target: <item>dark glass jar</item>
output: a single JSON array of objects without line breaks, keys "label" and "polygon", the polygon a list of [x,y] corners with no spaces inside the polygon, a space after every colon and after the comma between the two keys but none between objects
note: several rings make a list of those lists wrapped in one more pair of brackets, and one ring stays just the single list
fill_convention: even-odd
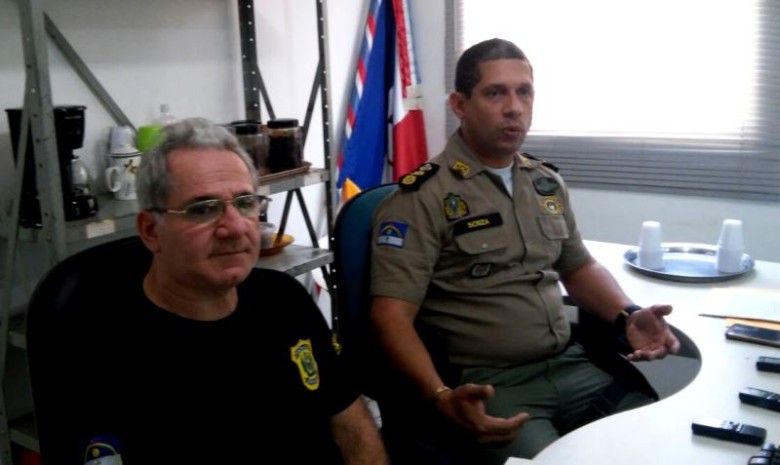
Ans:
[{"label": "dark glass jar", "polygon": [[274,173],[290,170],[302,166],[302,132],[297,119],[288,119],[275,119],[267,121],[268,145],[268,158],[267,160],[269,172]]},{"label": "dark glass jar", "polygon": [[267,136],[264,131],[263,126],[260,122],[248,120],[230,122],[226,127],[233,132],[242,147],[254,162],[260,176],[263,176],[269,173],[267,163],[268,147]]}]

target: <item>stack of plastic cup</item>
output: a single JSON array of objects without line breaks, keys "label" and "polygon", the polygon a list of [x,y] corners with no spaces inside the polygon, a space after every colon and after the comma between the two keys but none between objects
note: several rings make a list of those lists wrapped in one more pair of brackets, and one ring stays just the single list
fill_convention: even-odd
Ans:
[{"label": "stack of plastic cup", "polygon": [[742,224],[741,220],[731,219],[726,219],[723,222],[716,251],[716,262],[717,270],[724,273],[736,273],[743,270],[742,262],[744,251]]},{"label": "stack of plastic cup", "polygon": [[642,225],[639,242],[639,248],[637,260],[637,265],[642,268],[653,270],[658,270],[664,268],[663,259],[664,252],[661,237],[661,224],[657,221],[645,221]]}]

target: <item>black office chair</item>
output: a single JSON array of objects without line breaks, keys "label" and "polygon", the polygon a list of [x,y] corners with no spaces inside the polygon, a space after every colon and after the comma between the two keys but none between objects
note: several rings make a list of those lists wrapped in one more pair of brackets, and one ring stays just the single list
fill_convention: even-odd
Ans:
[{"label": "black office chair", "polygon": [[42,461],[46,465],[65,463],[65,457],[76,457],[84,454],[67,435],[79,418],[78,411],[89,409],[111,409],[106,405],[72,405],[73,394],[88,385],[94,386],[106,381],[106,374],[120,367],[102,366],[94,360],[81,358],[85,351],[93,350],[97,355],[101,347],[90,347],[90,335],[101,330],[98,320],[110,318],[112,310],[126,293],[128,282],[140,283],[151,263],[151,254],[136,236],[102,244],[75,254],[58,263],[40,279],[29,301],[26,332],[29,369],[35,419]]},{"label": "black office chair", "polygon": [[[456,429],[445,419],[441,418],[431,405],[423,402],[410,384],[395,373],[372,342],[369,317],[370,301],[370,263],[373,216],[375,209],[386,197],[397,189],[396,184],[386,184],[363,191],[344,205],[338,215],[334,230],[334,254],[333,273],[336,285],[336,297],[339,320],[339,337],[343,345],[344,353],[359,368],[363,392],[378,403],[381,415],[383,436],[393,462],[407,464],[448,465],[476,463],[471,454],[477,446],[472,439]],[[629,349],[609,325],[581,310],[578,323],[572,325],[573,336],[582,344],[595,363],[615,376],[618,382],[631,385],[655,400],[659,396],[641,373],[621,355]],[[418,325],[417,329],[441,375],[449,385],[458,385],[457,374],[448,368],[443,347],[437,340],[437,336]],[[594,405],[593,417],[601,415],[602,405]]]}]

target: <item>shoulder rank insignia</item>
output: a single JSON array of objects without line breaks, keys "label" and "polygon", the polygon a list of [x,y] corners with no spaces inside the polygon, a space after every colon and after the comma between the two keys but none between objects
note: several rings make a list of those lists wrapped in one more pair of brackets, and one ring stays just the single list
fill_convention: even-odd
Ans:
[{"label": "shoulder rank insignia", "polygon": [[318,389],[320,380],[319,375],[317,362],[313,354],[313,350],[310,339],[299,340],[294,346],[290,348],[290,356],[292,361],[297,365],[302,383],[307,389],[313,391]]},{"label": "shoulder rank insignia", "polygon": [[527,158],[535,160],[541,162],[543,166],[545,166],[551,169],[556,172],[559,172],[559,168],[553,164],[551,163],[538,158],[527,153],[523,153],[523,156]]},{"label": "shoulder rank insignia", "polygon": [[445,215],[448,221],[453,221],[469,215],[470,211],[466,202],[458,195],[452,193],[448,193],[444,200],[444,209]]},{"label": "shoulder rank insignia", "polygon": [[416,170],[401,177],[399,184],[400,187],[407,190],[417,190],[421,184],[429,179],[438,171],[439,167],[438,165],[430,163],[426,163],[419,166]]},{"label": "shoulder rank insignia", "polygon": [[536,191],[539,195],[545,196],[549,196],[553,194],[557,191],[560,186],[556,179],[552,177],[540,177],[533,180],[533,186]]}]

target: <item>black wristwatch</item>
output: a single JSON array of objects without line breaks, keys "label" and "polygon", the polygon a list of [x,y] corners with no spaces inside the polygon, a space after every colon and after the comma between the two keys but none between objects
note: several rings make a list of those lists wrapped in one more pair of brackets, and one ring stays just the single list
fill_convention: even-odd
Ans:
[{"label": "black wristwatch", "polygon": [[615,327],[622,332],[625,332],[628,317],[633,313],[644,308],[636,304],[630,304],[623,309],[618,315],[614,323]]}]

